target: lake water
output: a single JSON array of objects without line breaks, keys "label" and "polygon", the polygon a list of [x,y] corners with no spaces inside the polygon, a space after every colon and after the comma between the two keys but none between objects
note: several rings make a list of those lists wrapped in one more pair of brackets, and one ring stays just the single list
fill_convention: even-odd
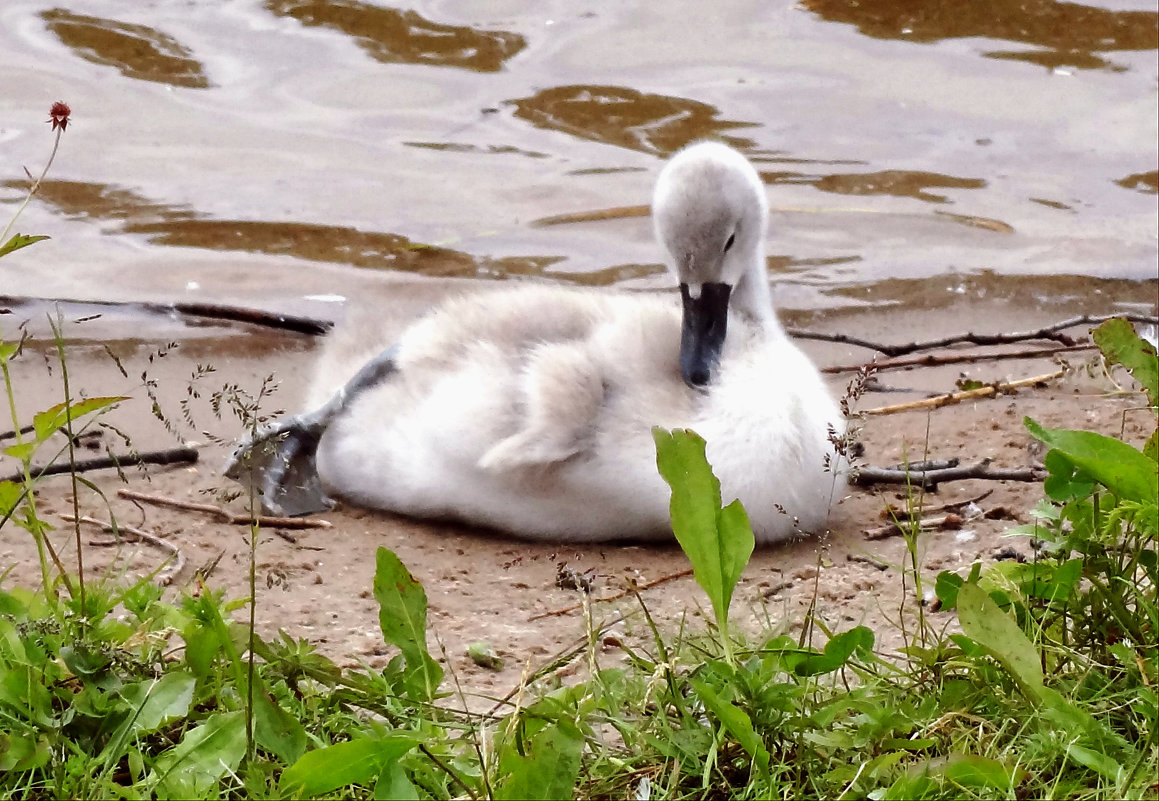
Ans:
[{"label": "lake water", "polygon": [[1159,20],[1154,1],[1087,4],[1016,0],[970,3],[930,0],[763,2],[448,0],[393,7],[366,2],[309,0],[60,0],[61,5],[7,0],[0,7],[0,218],[5,222],[22,198],[24,167],[37,174],[53,145],[46,114],[53,100],[68,101],[74,114],[49,177],[16,228],[53,239],[0,261],[0,295],[227,303],[331,317],[373,284],[412,274],[652,287],[665,283],[645,211],[663,157],[696,138],[721,138],[746,152],[764,176],[772,209],[768,253],[777,301],[789,314],[855,308],[924,309],[959,296],[1091,311],[1155,311],[1159,226]]}]

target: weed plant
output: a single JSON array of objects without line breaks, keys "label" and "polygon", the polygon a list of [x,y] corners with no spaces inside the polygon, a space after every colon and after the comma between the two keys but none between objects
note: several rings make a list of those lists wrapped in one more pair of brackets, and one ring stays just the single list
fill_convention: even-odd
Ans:
[{"label": "weed plant", "polygon": [[[835,633],[811,619],[800,637],[736,638],[728,625],[732,594],[753,550],[753,535],[740,503],[723,504],[701,440],[693,431],[655,431],[659,471],[672,488],[672,526],[715,613],[708,632],[662,632],[639,600],[652,637],[649,647],[625,646],[627,666],[601,670],[590,612],[586,644],[528,676],[491,716],[456,712],[444,671],[428,651],[425,591],[393,553],[379,548],[373,587],[383,638],[397,653],[384,669],[342,670],[302,639],[258,637],[253,630],[255,595],[229,600],[198,578],[172,601],[147,577],[133,583],[92,577],[58,559],[36,502],[32,455],[90,423],[119,398],[64,399],[20,425],[8,364],[20,355],[19,343],[0,342],[0,366],[17,441],[3,452],[24,467],[20,480],[0,483],[0,536],[30,536],[36,541],[42,585],[35,590],[0,584],[0,795],[25,798],[636,798],[1142,798],[1157,793],[1157,518],[1156,433],[1142,449],[1089,432],[1048,429],[1027,418],[1026,428],[1049,447],[1044,495],[1033,525],[1021,528],[1038,542],[1035,560],[938,575],[935,595],[959,625],[937,628],[923,612],[900,654],[878,654],[874,632],[862,626]],[[1105,358],[1130,370],[1146,391],[1151,416],[1158,414],[1159,374],[1155,352],[1123,321],[1111,321],[1094,333]],[[590,677],[563,687],[555,674],[568,660],[587,655]],[[915,585],[916,560],[898,578]],[[811,647],[814,631],[826,636],[823,647]],[[248,604],[248,624],[232,616]]]}]

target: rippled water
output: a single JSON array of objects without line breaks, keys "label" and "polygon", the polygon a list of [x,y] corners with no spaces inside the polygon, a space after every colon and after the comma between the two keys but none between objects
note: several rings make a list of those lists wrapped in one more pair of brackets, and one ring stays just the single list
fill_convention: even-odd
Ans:
[{"label": "rippled water", "polygon": [[26,184],[22,167],[37,172],[52,146],[46,112],[54,99],[70,102],[74,116],[49,179],[18,228],[54,239],[0,263],[0,294],[103,299],[205,300],[293,310],[324,311],[337,296],[356,297],[369,271],[651,286],[664,282],[646,215],[651,183],[664,156],[697,138],[721,138],[748,153],[767,183],[772,212],[769,259],[780,305],[801,310],[872,304],[921,307],[950,292],[1079,305],[1099,297],[1102,308],[1154,309],[1157,294],[1159,18],[1153,2],[1060,3],[1049,0],[962,2],[931,0],[763,2],[552,2],[459,0],[391,8],[354,0],[157,0],[89,0],[57,5],[8,0],[0,8],[0,218],[15,210]]}]

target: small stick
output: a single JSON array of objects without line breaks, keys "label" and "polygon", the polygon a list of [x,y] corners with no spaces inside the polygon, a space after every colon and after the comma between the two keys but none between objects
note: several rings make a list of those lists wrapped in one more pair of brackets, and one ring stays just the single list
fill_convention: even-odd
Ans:
[{"label": "small stick", "polygon": [[1063,376],[1065,371],[1059,370],[1051,373],[1007,382],[999,382],[974,389],[939,395],[925,399],[869,409],[860,412],[867,415],[884,415],[919,409],[933,409],[955,404],[965,400],[994,396],[1016,388],[1036,385]]},{"label": "small stick", "polygon": [[[924,507],[919,510],[914,510],[919,514],[928,514],[937,512],[956,511],[972,503],[976,503],[990,496],[995,491],[991,488],[974,497],[968,499],[957,501],[944,503],[937,506],[928,507]],[[903,515],[908,518],[912,518],[911,514],[905,510],[901,510],[889,504],[887,511],[895,515]]]},{"label": "small stick", "polygon": [[828,374],[836,374],[872,368],[875,372],[885,370],[921,366],[935,366],[959,363],[1045,357],[1061,353],[1093,349],[1097,347],[1094,343],[1080,343],[1049,348],[1040,348],[990,353],[927,354],[920,356],[903,357],[861,364],[828,366],[820,368],[820,372]]},{"label": "small stick", "polygon": [[980,462],[972,465],[950,467],[942,469],[919,471],[903,469],[867,466],[856,468],[850,472],[849,478],[852,483],[862,486],[875,483],[909,484],[930,489],[943,482],[970,479],[1035,482],[1043,480],[1047,474],[1045,469],[1033,467],[1015,468],[990,468],[991,459],[985,459]]},{"label": "small stick", "polygon": [[116,525],[87,516],[77,517],[61,512],[60,517],[69,522],[80,522],[99,527],[104,531],[113,533],[118,538],[111,543],[99,542],[89,542],[93,545],[100,546],[115,544],[122,539],[133,541],[142,541],[168,552],[174,562],[156,575],[156,582],[164,587],[170,585],[175,577],[184,569],[186,559],[178,547],[160,537],[140,529],[128,526]]},{"label": "small stick", "polygon": [[[955,514],[948,514],[937,517],[925,518],[917,522],[920,529],[960,528],[963,521],[961,517]],[[864,531],[864,537],[869,540],[878,540],[902,534],[901,521],[894,521],[887,524]]]},{"label": "small stick", "polygon": [[1084,324],[1093,324],[1116,318],[1124,318],[1132,322],[1159,324],[1159,317],[1124,313],[1107,315],[1080,315],[1031,331],[1006,334],[976,334],[972,332],[930,340],[891,345],[842,334],[836,334],[791,328],[785,329],[792,337],[854,345],[878,351],[888,356],[899,356],[921,350],[928,350],[954,344],[965,343],[980,345],[1010,344],[1037,339],[1051,340],[1067,345],[1077,344],[1075,340],[1061,331]]},{"label": "small stick", "polygon": [[258,309],[199,302],[162,303],[131,301],[99,301],[64,298],[43,298],[2,295],[0,299],[1,304],[21,305],[44,302],[94,306],[128,307],[165,315],[176,313],[190,316],[238,322],[313,335],[324,334],[333,327],[333,321],[267,311]]},{"label": "small stick", "polygon": [[117,494],[123,498],[159,506],[203,513],[216,517],[220,522],[237,525],[247,525],[254,521],[262,526],[300,529],[311,528],[329,528],[333,526],[329,521],[303,518],[281,517],[260,515],[255,518],[245,514],[236,514],[213,505],[180,500],[163,496],[147,494],[124,488],[120,488]]},{"label": "small stick", "polygon": [[859,554],[847,554],[846,560],[850,562],[856,562],[865,564],[883,572],[889,569],[889,565],[886,563],[867,555]]},{"label": "small stick", "polygon": [[890,469],[901,470],[907,470],[911,472],[920,471],[939,470],[958,466],[960,461],[957,457],[944,460],[926,460],[894,464]]},{"label": "small stick", "polygon": [[[78,473],[94,470],[145,464],[167,465],[191,463],[198,461],[198,450],[188,447],[181,447],[165,450],[135,453],[119,456],[110,456],[81,460],[71,463],[56,463],[41,467],[32,465],[30,471],[35,480],[47,476],[68,473],[74,471]],[[23,479],[23,473],[16,473],[9,476],[0,476],[0,481],[19,481]]]},{"label": "small stick", "polygon": [[[663,583],[688,576],[693,573],[693,569],[689,568],[675,573],[665,575],[641,585],[637,585],[634,589],[628,589],[607,597],[592,599],[591,603],[609,602],[621,599],[632,593],[650,589]],[[563,608],[537,614],[528,618],[529,623],[543,618],[560,616],[583,608],[583,604],[579,603]]]}]

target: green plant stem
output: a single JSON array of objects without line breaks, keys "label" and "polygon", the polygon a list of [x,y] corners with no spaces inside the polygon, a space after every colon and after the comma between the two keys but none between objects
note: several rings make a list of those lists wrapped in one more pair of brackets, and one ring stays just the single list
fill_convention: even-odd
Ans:
[{"label": "green plant stem", "polygon": [[[71,397],[68,371],[61,326],[63,321],[57,307],[57,319],[49,318],[49,322],[53,335],[61,371],[64,395],[65,413],[65,430],[70,468],[74,468],[76,463],[75,448],[76,439],[73,427]],[[78,477],[75,469],[70,469],[74,533],[75,539],[79,591],[80,625],[83,632],[87,625],[86,612],[86,595],[83,545],[81,540]],[[60,133],[58,129],[57,142]]]},{"label": "green plant stem", "polygon": [[50,156],[39,177],[35,179],[24,200],[13,215],[0,236],[0,245],[6,241],[11,230],[16,221],[21,215],[33,196],[39,191],[41,184],[52,164],[57,153],[61,137],[64,128],[57,128],[53,146]]},{"label": "green plant stem", "polygon": [[[56,566],[71,595],[72,587],[62,563],[41,529],[36,511],[35,496],[32,491],[33,481],[30,470],[30,459],[21,459],[23,476],[24,492],[23,500],[27,503],[30,522],[29,530],[32,535],[38,551],[38,559],[42,580],[42,587],[48,606],[55,611],[58,607],[57,599],[51,588],[51,578],[46,557],[46,552]],[[0,360],[0,369],[3,373],[10,414],[16,434],[17,445],[24,444],[15,403],[15,392],[6,360]]]}]

